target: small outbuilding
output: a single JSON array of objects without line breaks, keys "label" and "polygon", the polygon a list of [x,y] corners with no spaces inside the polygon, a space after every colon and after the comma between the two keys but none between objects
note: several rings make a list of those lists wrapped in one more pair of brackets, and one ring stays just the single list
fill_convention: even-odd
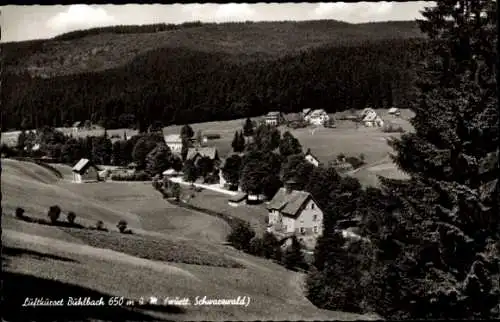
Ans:
[{"label": "small outbuilding", "polygon": [[241,203],[247,199],[247,194],[245,193],[239,193],[233,196],[228,200],[228,204],[231,206],[236,207],[240,205]]},{"label": "small outbuilding", "polygon": [[92,162],[89,159],[83,158],[72,168],[73,176],[73,182],[77,183],[90,182],[95,182],[100,181],[99,173],[100,169]]}]

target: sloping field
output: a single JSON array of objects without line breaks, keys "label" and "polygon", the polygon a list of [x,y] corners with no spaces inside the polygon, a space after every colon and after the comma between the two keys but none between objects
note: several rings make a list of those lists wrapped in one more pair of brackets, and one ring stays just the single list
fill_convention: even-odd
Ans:
[{"label": "sloping field", "polygon": [[[6,230],[4,234],[4,247],[25,250],[16,256],[7,256],[6,272],[13,272],[35,277],[54,282],[61,282],[67,285],[137,300],[141,297],[157,296],[161,301],[164,297],[189,297],[194,304],[196,296],[212,298],[230,298],[240,296],[250,296],[251,300],[249,306],[187,306],[170,313],[166,308],[163,312],[154,312],[154,317],[178,320],[238,320],[267,319],[297,320],[328,319],[351,320],[361,317],[353,314],[332,312],[317,309],[304,298],[295,284],[296,274],[268,261],[237,253],[231,249],[227,252],[255,263],[251,268],[241,269],[220,268],[195,265],[158,262],[142,259],[113,251],[79,245],[45,237],[39,237],[13,231]],[[81,295],[72,293],[76,297]]]},{"label": "sloping field", "polygon": [[63,211],[63,215],[70,211],[76,211],[79,221],[83,224],[94,224],[97,220],[101,220],[106,224],[114,226],[121,219],[125,219],[131,227],[141,228],[138,216],[130,212],[115,210],[96,200],[89,200],[76,193],[74,193],[57,184],[58,179],[54,174],[40,166],[32,163],[5,159],[2,159],[2,207],[4,212],[13,212],[16,207],[21,207],[25,209],[27,215],[31,217],[46,218],[46,214],[49,207],[55,205],[59,205]]}]

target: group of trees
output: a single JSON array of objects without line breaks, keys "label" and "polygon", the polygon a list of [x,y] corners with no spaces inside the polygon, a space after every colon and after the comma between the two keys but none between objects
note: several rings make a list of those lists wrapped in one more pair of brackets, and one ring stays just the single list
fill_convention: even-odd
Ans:
[{"label": "group of trees", "polygon": [[368,104],[376,108],[394,105],[405,106],[414,98],[413,85],[415,64],[425,56],[428,45],[426,41],[409,39],[376,41],[355,45],[320,47],[274,59],[257,58],[247,63],[236,63],[224,53],[211,53],[179,48],[165,48],[152,51],[137,57],[127,65],[110,70],[47,78],[33,78],[29,75],[5,73],[3,87],[2,130],[17,128],[25,117],[33,128],[45,126],[62,126],[76,121],[91,120],[109,129],[118,128],[130,122],[129,118],[135,116],[134,122],[140,124],[151,124],[156,120],[164,125],[181,124],[250,117],[264,114],[271,110],[294,112],[313,106],[332,112],[364,107]]},{"label": "group of trees", "polygon": [[265,232],[261,237],[257,237],[255,232],[248,223],[244,222],[235,225],[230,233],[227,237],[227,241],[235,248],[256,256],[274,260],[289,269],[295,270],[300,269],[304,270],[308,268],[308,264],[306,262],[302,253],[302,246],[296,236],[292,236],[290,245],[287,247],[283,247],[284,240],[280,241],[271,233]]},{"label": "group of trees", "polygon": [[[416,114],[412,121],[415,131],[392,141],[395,163],[410,176],[410,180],[392,180],[381,178],[382,189],[368,189],[360,193],[357,189],[347,194],[329,195],[338,202],[326,210],[323,236],[319,239],[315,254],[314,269],[310,271],[308,279],[308,297],[317,306],[328,309],[355,311],[374,311],[389,319],[498,319],[500,315],[500,229],[498,148],[499,142],[499,122],[495,58],[497,54],[496,3],[489,1],[471,1],[449,2],[439,1],[435,6],[424,11],[421,29],[433,40],[430,52],[418,72],[418,95],[412,107]],[[341,213],[359,217],[358,232],[363,238],[357,241],[347,243],[338,232]],[[315,197],[324,200],[324,194],[331,190],[311,191]],[[330,180],[322,177],[323,184]]]}]

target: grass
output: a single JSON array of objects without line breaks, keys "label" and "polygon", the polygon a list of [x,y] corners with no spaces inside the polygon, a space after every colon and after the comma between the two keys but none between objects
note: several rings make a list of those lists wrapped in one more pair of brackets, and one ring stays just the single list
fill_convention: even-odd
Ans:
[{"label": "grass", "polygon": [[343,45],[348,46],[371,40],[421,38],[423,37],[414,21],[396,23],[352,24],[330,20],[321,21],[290,22],[272,22],[205,24],[199,27],[185,28],[154,33],[124,34],[102,33],[68,41],[46,40],[34,42],[7,43],[1,46],[6,56],[6,70],[32,67],[39,67],[38,73],[56,75],[105,70],[125,64],[139,55],[158,48],[187,48],[207,52],[221,52],[231,54],[237,61],[247,61],[256,57],[274,57],[328,44],[335,46]]},{"label": "grass", "polygon": [[186,197],[189,194],[194,193],[195,197],[188,199],[188,203],[197,207],[220,213],[243,220],[250,223],[250,225],[258,234],[262,234],[266,228],[265,220],[267,216],[267,212],[264,205],[247,205],[243,203],[237,207],[233,207],[228,204],[228,200],[230,196],[206,189],[204,189],[199,192],[194,192],[188,187],[182,185],[183,193]]},{"label": "grass", "polygon": [[228,259],[221,253],[210,252],[201,248],[196,247],[193,243],[188,243],[176,242],[163,238],[159,238],[151,236],[130,235],[113,232],[105,232],[93,230],[65,228],[60,228],[64,231],[93,247],[100,248],[105,248],[137,257],[151,260],[211,266],[241,268],[242,265],[233,260]]}]

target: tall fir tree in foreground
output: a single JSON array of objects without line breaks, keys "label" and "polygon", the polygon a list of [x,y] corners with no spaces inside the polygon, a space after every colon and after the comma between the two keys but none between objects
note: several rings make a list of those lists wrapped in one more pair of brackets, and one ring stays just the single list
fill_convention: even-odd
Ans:
[{"label": "tall fir tree in foreground", "polygon": [[496,40],[496,2],[482,1],[438,1],[435,7],[428,8],[423,12],[424,20],[418,22],[423,30],[434,44],[418,76],[419,98],[413,108],[415,115],[411,122],[416,130],[390,142],[395,152],[393,158],[396,164],[412,178],[405,182],[381,178],[384,192],[397,198],[398,210],[372,219],[371,224],[365,226],[364,232],[378,248],[377,261],[379,276],[373,282],[385,287],[374,306],[380,314],[392,318],[500,318],[499,265],[500,220],[498,180],[498,112],[495,74]]}]

